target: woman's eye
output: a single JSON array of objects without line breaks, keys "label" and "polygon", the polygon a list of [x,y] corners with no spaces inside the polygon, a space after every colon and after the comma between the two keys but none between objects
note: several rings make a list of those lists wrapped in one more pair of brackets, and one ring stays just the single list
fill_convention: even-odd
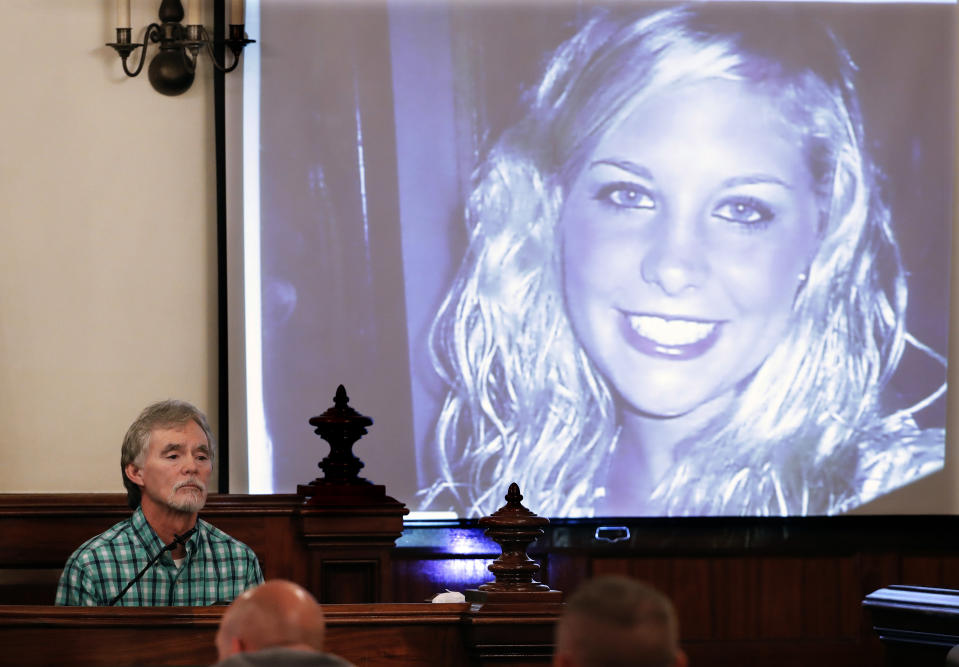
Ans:
[{"label": "woman's eye", "polygon": [[766,204],[751,198],[735,199],[721,203],[714,211],[715,216],[724,220],[745,225],[763,225],[770,222],[774,216],[773,212]]},{"label": "woman's eye", "polygon": [[596,200],[608,203],[620,208],[639,209],[654,209],[656,204],[646,189],[633,183],[617,182],[603,186],[595,196]]}]

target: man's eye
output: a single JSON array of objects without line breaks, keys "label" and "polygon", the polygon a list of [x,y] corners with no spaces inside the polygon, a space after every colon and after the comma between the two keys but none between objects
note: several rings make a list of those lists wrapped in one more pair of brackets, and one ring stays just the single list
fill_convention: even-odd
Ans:
[{"label": "man's eye", "polygon": [[623,182],[617,182],[605,185],[596,193],[595,200],[608,203],[620,208],[637,209],[654,209],[656,204],[646,189],[633,183]]},{"label": "man's eye", "polygon": [[752,198],[742,198],[722,202],[714,211],[714,215],[721,219],[745,225],[764,225],[772,221],[774,215],[769,206]]}]

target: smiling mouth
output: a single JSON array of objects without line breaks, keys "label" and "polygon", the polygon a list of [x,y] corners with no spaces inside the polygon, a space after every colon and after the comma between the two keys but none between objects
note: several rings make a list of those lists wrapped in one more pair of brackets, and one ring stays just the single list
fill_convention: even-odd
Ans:
[{"label": "smiling mouth", "polygon": [[634,348],[647,355],[675,359],[692,359],[706,353],[718,339],[722,323],[717,321],[704,321],[679,318],[667,318],[645,314],[624,314],[624,328],[627,339]]},{"label": "smiling mouth", "polygon": [[695,344],[707,338],[719,324],[715,322],[704,322],[681,319],[669,319],[647,315],[632,315],[627,317],[630,327],[638,334],[660,345],[671,346],[679,346]]}]

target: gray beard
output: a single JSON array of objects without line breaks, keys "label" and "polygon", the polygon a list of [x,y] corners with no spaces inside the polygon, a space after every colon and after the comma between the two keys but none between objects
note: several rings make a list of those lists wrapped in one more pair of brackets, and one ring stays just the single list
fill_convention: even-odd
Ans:
[{"label": "gray beard", "polygon": [[178,491],[174,491],[167,500],[167,505],[174,510],[186,513],[197,513],[205,506],[206,496],[205,492],[190,493],[188,497],[179,495]]}]

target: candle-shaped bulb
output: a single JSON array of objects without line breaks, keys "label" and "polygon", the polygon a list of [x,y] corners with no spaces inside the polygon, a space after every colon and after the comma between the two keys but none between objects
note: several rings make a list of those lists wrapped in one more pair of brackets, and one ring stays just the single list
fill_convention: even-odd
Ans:
[{"label": "candle-shaped bulb", "polygon": [[231,0],[231,11],[229,25],[245,25],[245,4],[244,0]]},{"label": "candle-shaped bulb", "polygon": [[130,0],[116,0],[116,28],[131,28],[131,21]]},{"label": "candle-shaped bulb", "polygon": [[202,21],[200,15],[200,0],[188,0],[186,16],[186,25],[201,25]]}]

